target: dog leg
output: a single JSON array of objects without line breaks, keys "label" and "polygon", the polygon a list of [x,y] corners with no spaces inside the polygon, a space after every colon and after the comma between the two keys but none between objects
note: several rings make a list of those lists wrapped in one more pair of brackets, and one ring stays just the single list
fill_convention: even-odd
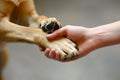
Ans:
[{"label": "dog leg", "polygon": [[40,46],[43,46],[45,48],[53,48],[57,50],[60,54],[61,56],[61,60],[68,59],[72,58],[73,57],[78,54],[77,50],[74,48],[76,47],[68,43],[67,40],[62,38],[60,39],[58,39],[54,41],[48,41],[46,37],[47,34],[40,29],[36,28],[22,26],[9,22],[10,21],[6,18],[3,18],[0,22],[0,40],[11,42],[23,42],[36,44]]},{"label": "dog leg", "polygon": [[[49,33],[50,33],[56,30],[57,29],[61,28],[62,27],[60,23],[59,24],[59,20],[58,22],[57,19],[53,17],[51,18],[47,18],[47,17],[42,15],[40,16],[38,15],[35,9],[34,3],[33,0],[29,0],[27,1],[23,1],[19,7],[18,6],[19,15],[18,13],[19,18],[17,19],[23,19],[19,22],[23,21],[21,22],[27,22],[30,27],[41,28],[42,28],[43,31]],[[14,13],[13,17],[15,15]]]},{"label": "dog leg", "polygon": [[[20,11],[18,11],[23,13],[20,13],[20,17],[24,19],[24,21],[27,21],[30,27],[37,28],[43,29],[41,30],[47,33],[50,33],[57,29],[61,27],[61,24],[54,18],[48,18],[45,16],[39,16],[36,11],[35,8],[34,3],[33,5],[33,0],[28,1],[22,2],[19,8]],[[57,46],[51,45],[51,48],[55,48],[59,53],[60,51],[61,58],[62,59],[69,59],[76,56],[78,53],[76,49],[75,48],[76,45],[71,41],[69,39],[63,38],[65,39],[61,38],[63,39],[59,39],[55,41],[52,42],[56,42]],[[56,47],[58,48],[60,49],[56,49]],[[62,49],[62,53],[60,50]],[[45,45],[47,46],[50,44]],[[44,44],[43,42],[42,45]],[[41,35],[43,35],[42,33]]]},{"label": "dog leg", "polygon": [[3,80],[1,73],[0,75],[0,80]]},{"label": "dog leg", "polygon": [[8,58],[8,54],[6,44],[4,42],[0,42],[0,80],[3,80],[2,73],[3,70],[6,65]]}]

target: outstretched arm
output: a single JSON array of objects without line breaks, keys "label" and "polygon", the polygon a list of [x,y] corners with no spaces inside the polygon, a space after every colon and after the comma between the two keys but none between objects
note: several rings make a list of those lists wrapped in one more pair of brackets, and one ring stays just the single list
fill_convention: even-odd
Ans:
[{"label": "outstretched arm", "polygon": [[[57,30],[51,34],[48,34],[47,37],[50,41],[51,40],[64,36],[65,36],[71,40],[76,43],[77,46],[79,51],[79,55],[75,55],[77,56],[72,59],[66,61],[69,61],[74,60],[84,56],[91,52],[92,51],[99,48],[112,45],[119,44],[120,42],[120,21],[118,21],[113,23],[112,23],[96,27],[91,28],[87,28],[79,26],[73,26],[69,25]],[[58,55],[59,57],[58,53],[59,54],[55,49],[51,49],[47,48],[45,51],[45,55],[50,58],[55,59],[51,56],[54,54]],[[54,60],[58,60],[60,59],[56,59]]]}]

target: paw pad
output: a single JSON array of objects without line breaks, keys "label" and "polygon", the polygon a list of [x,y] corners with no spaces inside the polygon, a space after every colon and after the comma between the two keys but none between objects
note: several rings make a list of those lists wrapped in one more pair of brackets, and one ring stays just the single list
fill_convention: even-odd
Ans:
[{"label": "paw pad", "polygon": [[56,22],[52,22],[52,23],[44,25],[43,27],[42,25],[42,29],[44,32],[51,33],[60,28],[60,27]]},{"label": "paw pad", "polygon": [[40,26],[44,32],[49,33],[51,33],[58,29],[62,27],[60,23],[54,18],[51,18],[46,21],[44,22],[41,22]]}]

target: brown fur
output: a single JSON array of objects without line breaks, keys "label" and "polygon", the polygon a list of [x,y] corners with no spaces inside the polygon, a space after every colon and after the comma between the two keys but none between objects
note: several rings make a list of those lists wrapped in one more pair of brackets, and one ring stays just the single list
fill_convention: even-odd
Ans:
[{"label": "brown fur", "polygon": [[[47,22],[45,21],[55,22],[59,22],[54,18],[48,18],[45,16],[39,16],[36,11],[35,8],[33,0],[0,0],[0,80],[2,80],[2,71],[4,67],[7,62],[8,56],[7,49],[5,44],[7,44],[4,42],[21,42],[30,43],[45,47],[45,48],[49,47],[50,48],[54,48],[60,53],[61,57],[61,59],[68,59],[74,57],[71,55],[76,55],[77,53],[76,49],[73,47],[75,47],[74,43],[73,43],[69,40],[64,38],[58,39],[54,41],[49,42],[46,38],[47,33],[43,32],[40,28],[38,28],[41,23],[43,24]],[[21,23],[25,25],[20,25]]]}]

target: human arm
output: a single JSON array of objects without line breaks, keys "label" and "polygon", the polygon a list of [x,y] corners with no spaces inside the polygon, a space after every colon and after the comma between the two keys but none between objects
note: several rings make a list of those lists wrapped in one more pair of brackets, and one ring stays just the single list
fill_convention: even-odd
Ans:
[{"label": "human arm", "polygon": [[[120,21],[118,21],[113,23],[112,23],[96,27],[91,28],[87,28],[78,26],[73,26],[69,25],[57,30],[51,34],[47,35],[47,37],[50,41],[51,40],[64,36],[76,43],[79,53],[79,55],[75,55],[77,56],[71,59],[67,60],[66,61],[70,61],[75,60],[86,55],[92,51],[99,48],[108,46],[118,44],[120,43]],[[54,59],[60,61],[62,60],[59,59],[59,54],[55,49],[51,49],[47,48],[45,51],[45,55],[49,58]],[[54,56],[52,55],[57,56],[57,58],[51,57]],[[64,61],[62,61],[62,62],[66,62]]]}]

